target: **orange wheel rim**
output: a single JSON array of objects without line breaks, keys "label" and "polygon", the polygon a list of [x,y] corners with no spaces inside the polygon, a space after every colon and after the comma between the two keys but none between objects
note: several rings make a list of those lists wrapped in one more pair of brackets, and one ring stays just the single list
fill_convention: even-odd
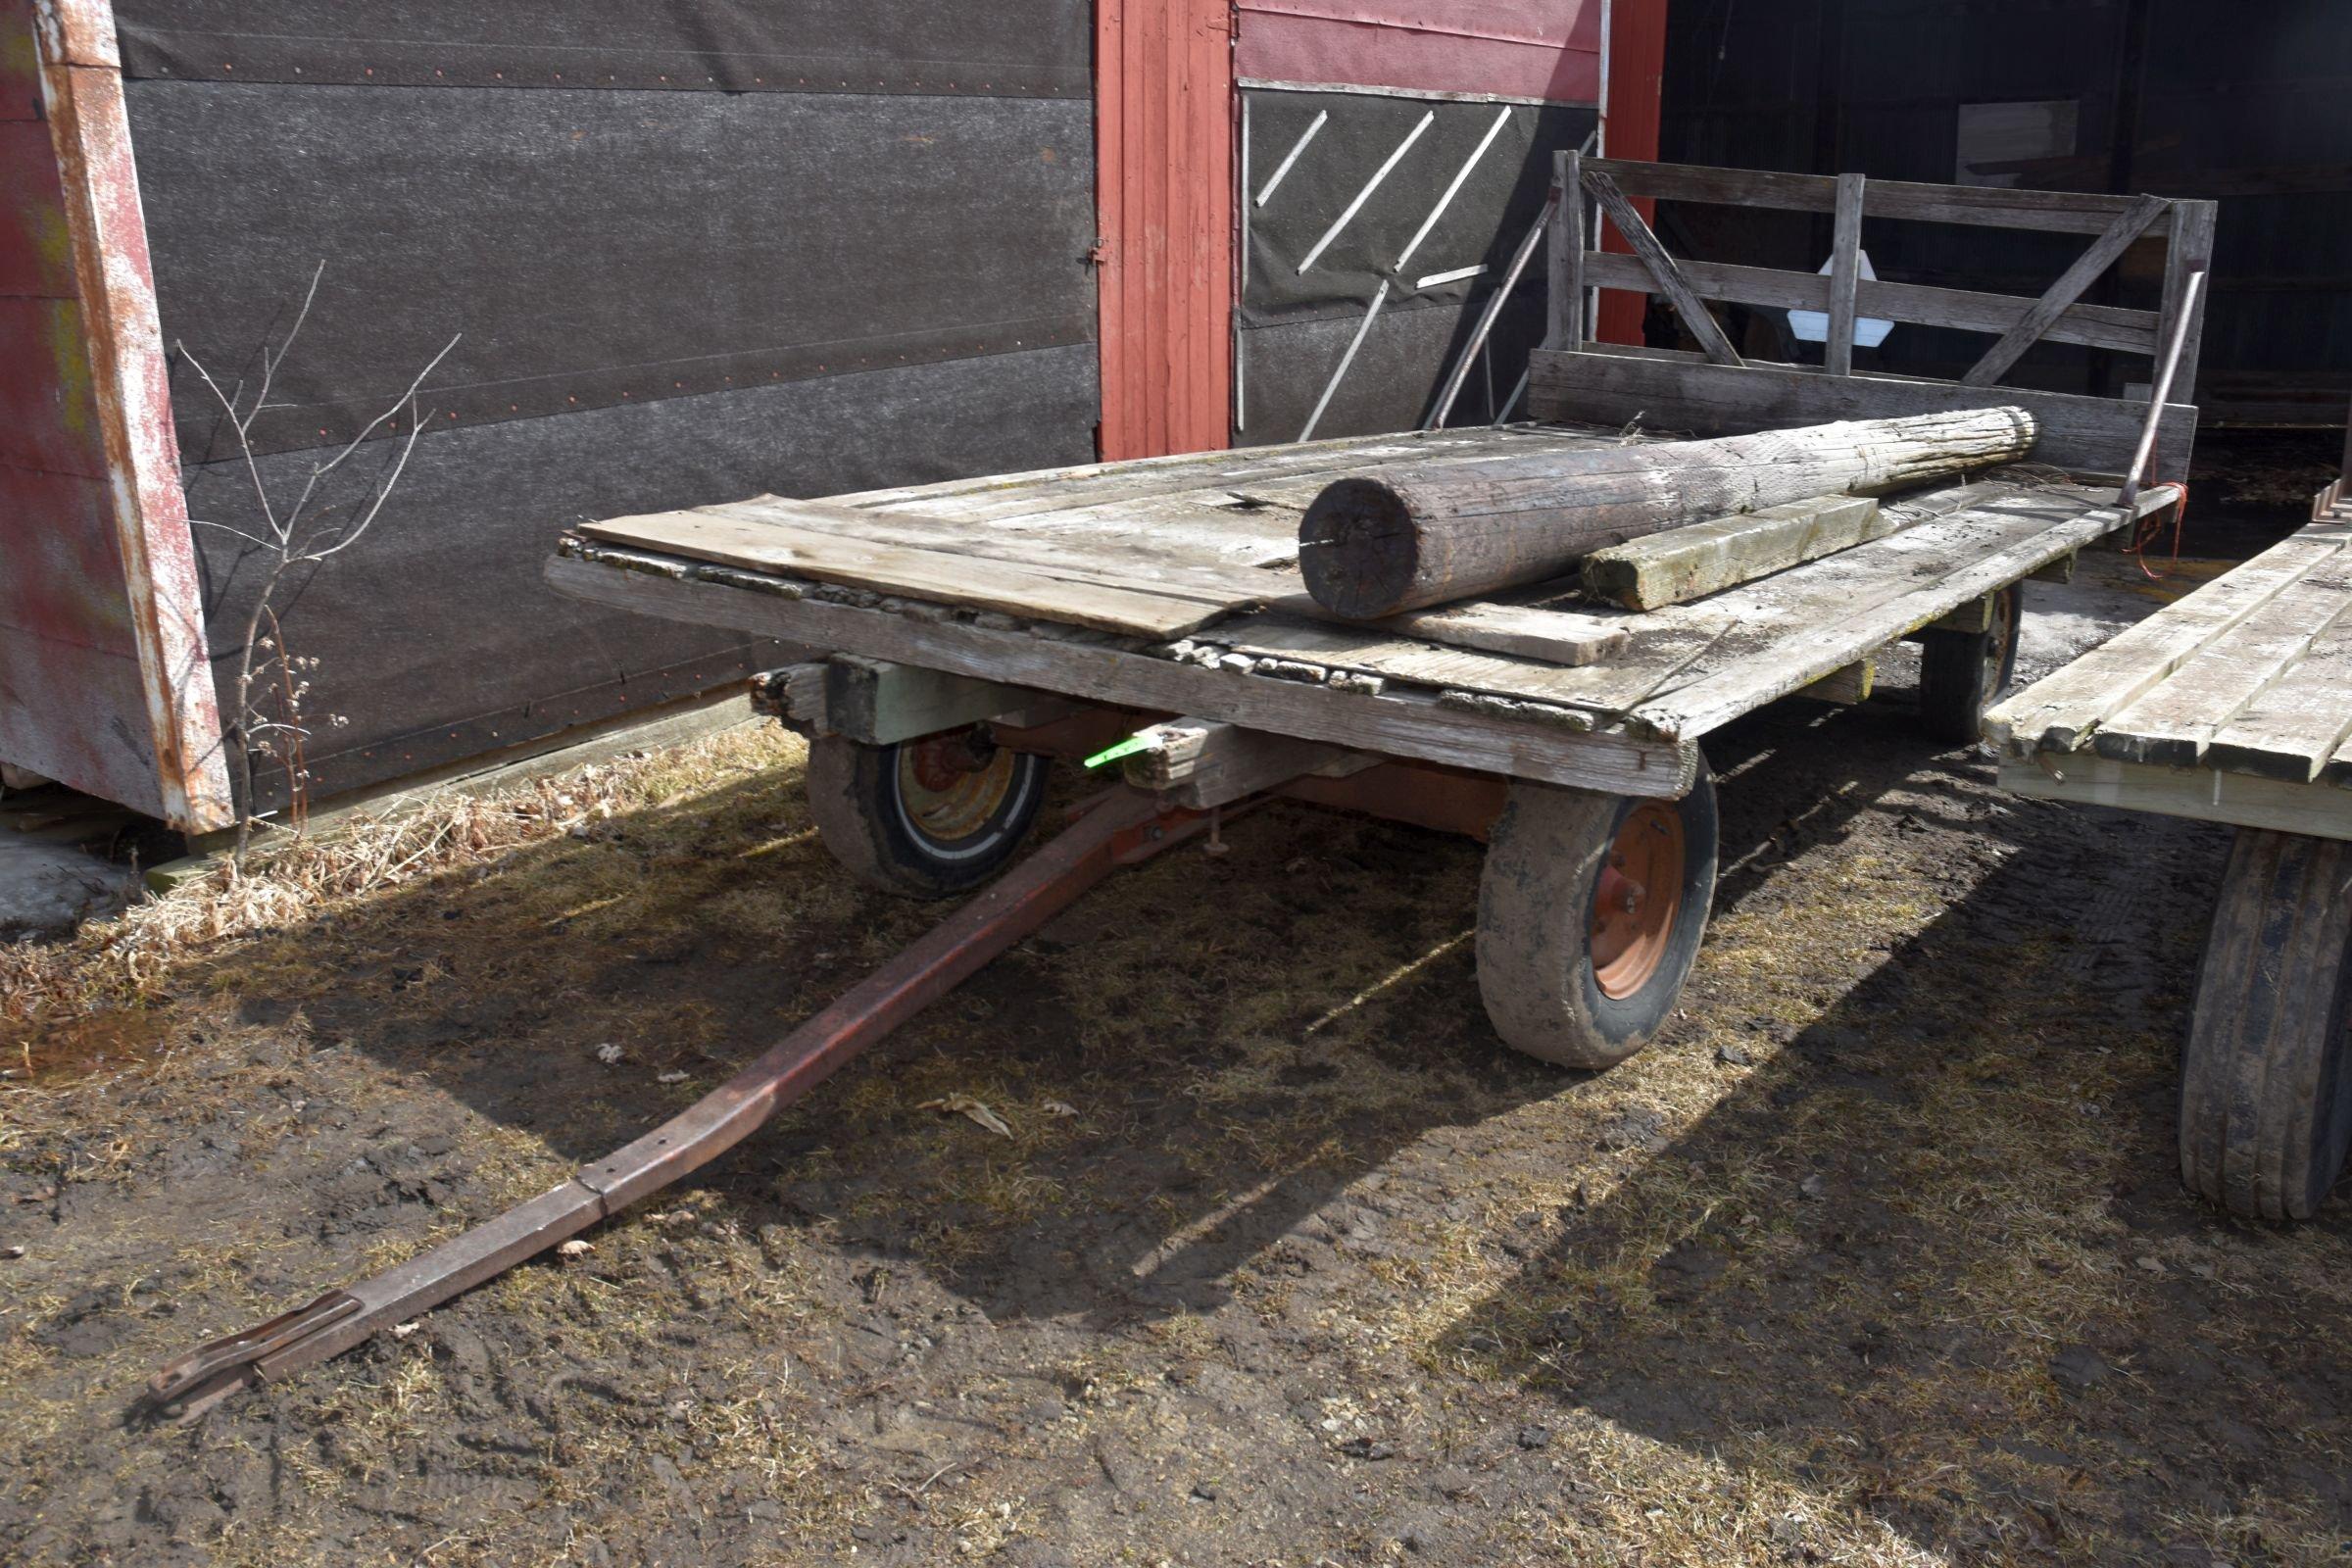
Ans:
[{"label": "orange wheel rim", "polygon": [[1603,995],[1617,1001],[1637,994],[1654,976],[1669,948],[1682,900],[1686,855],[1685,837],[1680,814],[1670,803],[1646,802],[1625,816],[1602,863],[1591,915],[1590,952],[1596,985]]},{"label": "orange wheel rim", "polygon": [[927,738],[900,748],[898,791],[910,821],[937,842],[950,843],[970,836],[986,826],[1013,785],[1015,754],[990,745],[969,729]]}]

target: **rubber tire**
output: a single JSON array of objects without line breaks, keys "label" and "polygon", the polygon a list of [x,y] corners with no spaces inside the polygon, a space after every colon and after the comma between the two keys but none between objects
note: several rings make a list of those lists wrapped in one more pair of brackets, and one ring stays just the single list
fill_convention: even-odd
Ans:
[{"label": "rubber tire", "polygon": [[2347,1062],[2347,1028],[2352,1025],[2352,843],[2240,827],[2233,843],[2199,972],[2180,1076],[2180,1150],[2182,1180],[2190,1189],[2235,1215],[2272,1220],[2308,1219],[2340,1173],[2352,1141],[2352,1063]]},{"label": "rubber tire", "polygon": [[1712,775],[1701,758],[1691,789],[1678,804],[1686,851],[1681,906],[1657,969],[1640,991],[1622,1000],[1603,995],[1594,979],[1588,939],[1603,859],[1624,817],[1642,801],[1515,779],[1491,834],[1481,883],[1476,948],[1477,979],[1490,1020],[1512,1048],[1548,1062],[1589,1070],[1610,1067],[1641,1051],[1670,1016],[1701,946],[1716,876],[1718,819]]},{"label": "rubber tire", "polygon": [[2013,584],[1996,595],[1995,627],[1985,632],[1922,631],[1919,699],[1921,722],[1933,737],[1950,745],[1970,745],[1982,739],[1982,716],[2009,685],[2015,669],[2023,597],[2021,584]]},{"label": "rubber tire", "polygon": [[808,802],[822,844],[855,878],[884,892],[920,899],[941,899],[967,892],[992,878],[1013,855],[1034,824],[1044,802],[1049,758],[1015,753],[1013,785],[985,823],[947,854],[914,828],[901,805],[898,789],[900,744],[868,745],[837,736],[823,736],[811,741],[806,775]]}]

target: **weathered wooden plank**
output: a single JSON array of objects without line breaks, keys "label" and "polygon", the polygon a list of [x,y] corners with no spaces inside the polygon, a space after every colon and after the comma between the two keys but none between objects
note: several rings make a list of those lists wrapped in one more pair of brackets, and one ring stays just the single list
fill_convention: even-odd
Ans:
[{"label": "weathered wooden plank", "polygon": [[[2210,739],[2203,760],[2208,766],[2300,783],[2316,781],[2352,734],[2352,610],[2340,613],[2313,639],[2305,654]],[[2352,607],[2352,591],[2343,600]]]},{"label": "weathered wooden plank", "polygon": [[[1650,428],[1713,435],[1851,419],[2011,406],[2031,412],[2039,429],[2033,459],[2083,474],[2120,474],[2130,465],[2145,405],[2014,387],[1979,388],[1876,375],[1827,376],[1816,369],[1756,364],[1736,368],[1660,355],[1537,350],[1532,359],[1530,401],[1537,416],[1621,426],[1638,419]],[[2166,409],[2158,448],[2157,479],[2181,478],[2198,417],[2191,406],[2171,403]]]},{"label": "weathered wooden plank", "polygon": [[1699,598],[1892,532],[1893,520],[1873,498],[1836,495],[1795,502],[1676,528],[1592,553],[1582,564],[1582,582],[1588,594],[1630,609],[1649,610]]},{"label": "weathered wooden plank", "polygon": [[[1820,630],[1831,640],[1811,672],[1756,699],[1760,703],[1861,657],[1910,628],[1906,623],[1875,636],[1848,634],[1864,613],[1894,600],[1915,596],[1911,612],[1921,621],[1984,593],[1983,588],[1938,597],[1938,584],[1957,570],[2093,512],[2105,498],[2071,488],[2033,489],[1983,483],[1890,503],[1884,509],[1919,518],[1887,536],[1704,599],[1646,612],[1619,612],[1630,639],[1622,652],[1589,667],[1549,671],[1523,694],[1585,709],[1602,725],[1676,688],[1745,664]],[[1509,690],[1498,678],[1488,689]]]},{"label": "weathered wooden plank", "polygon": [[558,555],[544,568],[551,587],[568,596],[696,623],[714,625],[1120,706],[1188,713],[1363,751],[1620,794],[1674,798],[1690,789],[1696,749],[1617,734],[1579,734],[1544,723],[1451,710],[1422,692],[1353,695],[1319,686],[1222,671],[1107,646],[911,617],[699,578],[711,568],[653,553],[591,547],[599,561]]},{"label": "weathered wooden plank", "polygon": [[1555,153],[1547,242],[1547,314],[1545,343],[1573,346],[1585,339],[1584,264],[1587,242],[1580,153],[1572,149]]},{"label": "weathered wooden plank", "polygon": [[[1370,629],[1417,640],[1576,667],[1596,663],[1626,648],[1630,634],[1624,619],[1614,614],[1545,604],[1475,601],[1409,612],[1374,623]],[[1304,595],[1296,600],[1279,601],[1272,608],[1288,612],[1316,609]]]},{"label": "weathered wooden plank", "polygon": [[[1866,217],[2089,234],[2101,233],[2130,204],[2130,198],[2112,195],[1875,180],[1867,187]],[[1586,167],[1608,172],[1629,195],[1715,204],[1832,214],[1836,205],[1836,178],[1829,176],[1591,158]]]},{"label": "weathered wooden plank", "polygon": [[1859,278],[1859,242],[1865,191],[1864,175],[1852,172],[1838,174],[1824,368],[1832,375],[1846,375],[1851,373],[1856,320],[1856,295]]},{"label": "weathered wooden plank", "polygon": [[2084,753],[2062,758],[2004,756],[1997,776],[2003,789],[2034,798],[2128,809],[2335,839],[2352,839],[2352,791],[2206,768],[2178,768],[2123,761]]},{"label": "weathered wooden plank", "polygon": [[2076,301],[2171,205],[2161,197],[2139,196],[2127,209],[1987,351],[1961,378],[1963,385],[1992,387]]},{"label": "weathered wooden plank", "polygon": [[580,531],[594,538],[758,570],[782,572],[821,581],[908,596],[937,604],[974,607],[1105,630],[1168,637],[1177,637],[1224,614],[1227,605],[1141,588],[1120,587],[1030,566],[893,545],[870,544],[851,537],[762,522],[748,522],[708,513],[673,513],[586,524]]},{"label": "weathered wooden plank", "polygon": [[1613,432],[1523,425],[1497,428],[1486,426],[1343,437],[1268,448],[1247,448],[1131,460],[851,493],[825,498],[835,504],[862,509],[907,508],[945,518],[1023,517],[1160,497],[1244,492],[1290,477],[1347,471],[1365,464],[1398,457],[1431,462],[1452,455],[1574,448],[1613,437]]},{"label": "weathered wooden plank", "polygon": [[1607,172],[1588,169],[1583,177],[1584,188],[1590,192],[1646,267],[1659,291],[1665,295],[1711,362],[1734,368],[1745,364],[1707,308],[1639,212]]},{"label": "weathered wooden plank", "polygon": [[[1237,616],[1202,634],[1202,640],[1253,657],[1294,660],[1388,677],[1435,689],[1448,688],[1544,701],[1574,701],[1565,694],[1583,689],[1574,666],[1555,666],[1482,651],[1377,633],[1369,627],[1301,620],[1268,613]],[[1591,718],[1579,716],[1578,721],[1591,728]]]},{"label": "weathered wooden plank", "polygon": [[[2022,526],[1996,548],[1966,547],[1943,557],[1952,565],[1936,579],[1866,604],[1866,593],[1834,594],[1840,565],[1869,566],[1871,551],[1899,559],[1906,544],[1938,530],[1955,536],[1987,514],[1976,512],[1896,534],[1817,563],[1804,575],[1820,574],[1822,581],[1802,585],[1809,596],[1839,608],[1766,641],[1745,628],[1723,641],[1704,662],[1632,710],[1631,720],[1651,734],[1692,740],[1745,712],[1821,678],[1854,660],[1858,654],[1898,640],[1969,600],[2008,585],[2100,534],[2128,524],[2123,513],[2111,508],[2052,507],[2037,515],[2026,509],[2039,498],[2020,498],[1993,509],[2009,509]],[[1795,573],[1767,582],[1789,582]]]},{"label": "weathered wooden plank", "polygon": [[2031,574],[2028,580],[2060,584],[2071,583],[2074,577],[2080,552],[2072,553]]},{"label": "weathered wooden plank", "polygon": [[[2157,329],[2157,345],[2169,345],[2176,324],[2185,314],[2189,318],[2174,379],[2180,398],[2194,402],[2205,313],[2211,297],[2210,276],[2213,261],[2217,209],[2215,201],[2176,201],[2170,225],[2161,318]],[[2208,274],[2208,285],[2192,301],[2188,279],[2200,270]]]},{"label": "weathered wooden plank", "polygon": [[[2004,333],[2034,306],[2032,298],[1857,277],[1856,316],[1982,332]],[[1831,304],[1831,279],[1822,274],[1683,259],[1679,264],[1694,290],[1707,299],[1769,308],[1827,311]],[[2068,308],[2043,335],[2046,340],[2142,354],[2155,352],[2157,318],[2155,312],[2078,303]],[[1615,253],[1590,253],[1585,260],[1588,285],[1647,290],[1647,274],[1637,258]]]},{"label": "weathered wooden plank", "polygon": [[2134,702],[2310,571],[2338,558],[2345,539],[2297,535],[2205,584],[2057,671],[2009,697],[1986,713],[1985,731],[2005,752],[2021,756],[2037,751],[2071,753],[2086,745],[2106,718]]},{"label": "weathered wooden plank", "polygon": [[[1286,562],[1296,554],[1295,541],[1252,521],[1227,533],[1170,498],[1140,501],[1121,509],[1124,529],[1071,533],[1056,526],[1066,514],[1051,514],[1034,529],[1008,519],[992,526],[901,511],[867,511],[824,502],[764,496],[660,516],[705,516],[1040,568],[1059,578],[1216,603],[1249,603],[1296,589],[1296,572],[1272,571],[1254,563],[1270,556]],[[630,518],[642,530],[652,524]]]},{"label": "weathered wooden plank", "polygon": [[1199,810],[1227,805],[1309,774],[1340,776],[1377,764],[1378,759],[1322,744],[1212,720],[1187,717],[1160,722],[1138,733],[1148,746],[1125,760],[1122,773],[1129,785],[1170,795],[1178,805]]},{"label": "weathered wooden plank", "polygon": [[2103,720],[2093,744],[2100,756],[2160,765],[2188,766],[2199,762],[2215,733],[2232,722],[2302,659],[2352,601],[2341,574],[2318,569],[2291,583],[2227,632],[2208,643],[2167,679]]}]

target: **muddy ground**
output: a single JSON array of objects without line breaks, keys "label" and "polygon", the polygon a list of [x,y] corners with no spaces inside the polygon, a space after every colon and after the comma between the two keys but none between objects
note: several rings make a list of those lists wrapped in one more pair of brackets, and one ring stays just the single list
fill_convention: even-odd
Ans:
[{"label": "muddy ground", "polygon": [[[2184,1197],[2174,1175],[2174,1062],[2226,834],[2210,826],[2024,802],[1996,790],[1989,759],[1921,740],[1900,672],[1859,709],[1786,704],[1715,737],[1725,862],[1707,951],[1667,1038],[1606,1075],[1560,1073],[1500,1047],[1478,1007],[1470,948],[1479,858],[1471,843],[1293,807],[1242,820],[1223,858],[1183,851],[1113,882],[682,1190],[298,1380],[227,1403],[191,1429],[141,1426],[132,1399],[156,1363],[495,1213],[682,1105],[922,929],[936,912],[855,890],[814,844],[798,793],[799,742],[764,730],[570,779],[471,816],[389,885],[263,911],[200,888],[169,939],[84,949],[20,985],[0,1162],[0,1558],[29,1563],[1148,1564],[2026,1562],[2334,1563],[2352,1558],[2352,1204],[2292,1230],[2230,1223]],[[2075,589],[2033,587],[2029,675],[2162,598],[2109,555]],[[924,1103],[955,1095],[994,1108],[1010,1136]]]}]

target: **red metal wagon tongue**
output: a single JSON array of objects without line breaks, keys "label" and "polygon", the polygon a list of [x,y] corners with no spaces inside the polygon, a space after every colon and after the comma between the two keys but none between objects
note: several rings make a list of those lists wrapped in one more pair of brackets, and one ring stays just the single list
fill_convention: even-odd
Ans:
[{"label": "red metal wagon tongue", "polygon": [[1207,827],[1208,814],[1167,807],[1152,795],[1121,786],[1095,800],[1060,836],[977,894],[930,932],[684,1112],[546,1193],[392,1269],[172,1361],[152,1378],[143,1402],[149,1409],[189,1422],[235,1391],[314,1365],[497,1275],[696,1170],[738,1143],[865,1047],[876,1043],[1119,868],[1145,859]]}]

